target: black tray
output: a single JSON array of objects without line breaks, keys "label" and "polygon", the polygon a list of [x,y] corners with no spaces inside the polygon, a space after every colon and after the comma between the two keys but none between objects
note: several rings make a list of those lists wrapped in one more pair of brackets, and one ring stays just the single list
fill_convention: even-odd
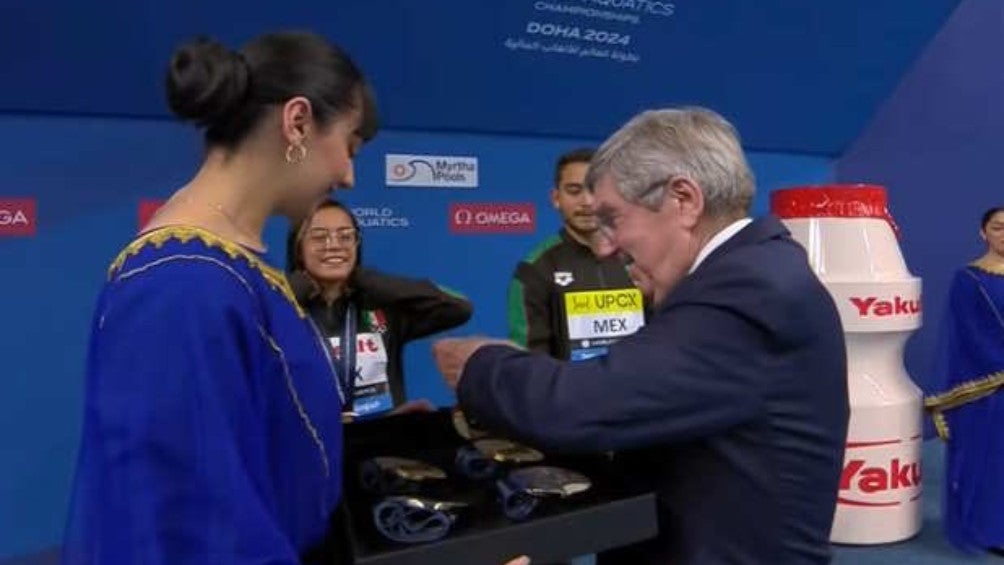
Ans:
[{"label": "black tray", "polygon": [[[450,410],[441,410],[433,413],[400,415],[352,423],[346,426],[345,471],[347,528],[356,565],[407,565],[414,564],[459,565],[499,565],[516,556],[528,555],[536,564],[564,560],[648,539],[657,533],[655,494],[640,491],[623,482],[604,456],[573,456],[550,454],[540,464],[569,468],[585,474],[593,482],[590,490],[566,499],[548,500],[527,521],[513,522],[502,513],[492,481],[472,481],[455,472],[453,464],[456,450],[467,442],[454,431]],[[399,544],[386,539],[377,531],[372,519],[372,506],[378,498],[360,488],[356,470],[360,461],[379,455],[419,459],[438,466],[450,475],[446,483],[422,494],[454,500],[461,500],[469,504],[448,536],[438,541],[421,544]]]}]

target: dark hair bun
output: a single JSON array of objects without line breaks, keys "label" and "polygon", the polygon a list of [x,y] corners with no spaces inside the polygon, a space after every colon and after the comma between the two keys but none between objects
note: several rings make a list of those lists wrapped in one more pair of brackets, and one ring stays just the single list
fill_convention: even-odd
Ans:
[{"label": "dark hair bun", "polygon": [[175,50],[167,72],[167,95],[169,107],[176,115],[201,127],[211,127],[219,122],[228,120],[239,111],[247,96],[250,80],[248,67],[242,56],[216,41],[208,38],[199,38]]}]

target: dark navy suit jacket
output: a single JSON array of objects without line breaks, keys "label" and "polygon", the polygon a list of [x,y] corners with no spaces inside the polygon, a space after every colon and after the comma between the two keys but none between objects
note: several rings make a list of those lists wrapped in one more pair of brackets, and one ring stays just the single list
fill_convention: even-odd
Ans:
[{"label": "dark navy suit jacket", "polygon": [[616,552],[615,562],[634,563],[787,565],[828,563],[830,556],[829,538],[843,458],[849,412],[846,382],[846,351],[835,304],[809,266],[805,252],[778,220],[769,216],[752,222],[714,251],[672,291],[644,329],[612,346],[606,358],[569,363],[503,346],[481,347],[466,365],[457,393],[462,407],[485,424],[532,444],[563,451],[617,451],[631,480],[657,491],[660,534],[656,539]]}]

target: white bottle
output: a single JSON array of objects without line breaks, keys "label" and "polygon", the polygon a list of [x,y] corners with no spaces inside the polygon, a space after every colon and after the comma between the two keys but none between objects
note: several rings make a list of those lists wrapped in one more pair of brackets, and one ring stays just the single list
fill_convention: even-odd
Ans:
[{"label": "white bottle", "polygon": [[911,538],[920,530],[922,518],[921,491],[922,393],[909,377],[903,364],[903,351],[907,338],[921,325],[921,281],[907,270],[897,239],[897,229],[888,213],[885,188],[872,185],[832,185],[778,190],[771,193],[771,208],[806,250],[811,265],[836,302],[845,334],[848,359],[848,390],[851,411],[844,463],[831,538],[837,544],[882,544]]}]

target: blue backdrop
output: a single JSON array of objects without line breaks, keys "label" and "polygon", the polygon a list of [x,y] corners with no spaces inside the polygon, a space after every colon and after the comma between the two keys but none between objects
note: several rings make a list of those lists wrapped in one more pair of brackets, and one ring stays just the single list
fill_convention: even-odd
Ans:
[{"label": "blue backdrop", "polygon": [[152,0],[106,0],[99,5],[69,0],[14,0],[0,19],[0,52],[14,55],[0,59],[0,110],[163,116],[162,77],[172,47],[196,33],[210,33],[237,44],[262,31],[285,27],[311,28],[337,38],[372,76],[389,124],[396,128],[513,133],[600,138],[639,109],[670,103],[701,103],[734,116],[750,147],[762,150],[837,155],[852,141],[959,0],[826,0],[795,2],[788,0],[440,0],[341,0],[325,2],[251,2],[178,0],[169,4]]}]

